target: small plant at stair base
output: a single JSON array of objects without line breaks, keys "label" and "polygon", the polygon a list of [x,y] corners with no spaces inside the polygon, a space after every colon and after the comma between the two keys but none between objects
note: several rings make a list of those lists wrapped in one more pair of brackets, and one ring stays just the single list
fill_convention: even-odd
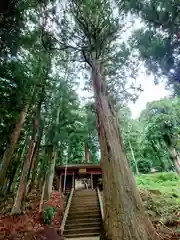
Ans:
[{"label": "small plant at stair base", "polygon": [[43,212],[43,216],[44,224],[46,224],[50,225],[55,214],[55,207],[51,207],[53,206],[45,208]]}]

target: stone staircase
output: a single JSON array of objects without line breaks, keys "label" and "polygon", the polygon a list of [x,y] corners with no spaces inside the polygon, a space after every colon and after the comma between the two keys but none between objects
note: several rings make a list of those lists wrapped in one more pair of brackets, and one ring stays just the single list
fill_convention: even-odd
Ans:
[{"label": "stone staircase", "polygon": [[75,191],[74,192],[70,207],[63,234],[65,238],[80,238],[84,237],[86,239],[100,235],[101,221],[101,215],[99,205],[97,192],[94,190],[79,190]]}]

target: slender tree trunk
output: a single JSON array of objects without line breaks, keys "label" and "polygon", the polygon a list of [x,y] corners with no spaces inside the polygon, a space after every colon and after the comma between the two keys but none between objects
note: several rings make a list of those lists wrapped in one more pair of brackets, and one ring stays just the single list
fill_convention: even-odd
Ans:
[{"label": "slender tree trunk", "polygon": [[47,171],[46,184],[45,182],[44,198],[45,200],[49,200],[51,195],[53,182],[54,172],[56,157],[56,153],[52,151],[52,152],[49,153],[49,156],[48,161],[50,165],[49,169]]},{"label": "slender tree trunk", "polygon": [[46,177],[44,177],[43,181],[42,190],[40,202],[39,207],[39,212],[42,212],[42,208],[44,196],[45,191]]},{"label": "slender tree trunk", "polygon": [[139,175],[139,171],[136,160],[134,154],[134,150],[133,152],[132,146],[130,140],[128,140],[129,145],[132,157],[135,165],[136,173],[138,175]]},{"label": "slender tree trunk", "polygon": [[11,159],[15,149],[17,141],[18,141],[20,134],[22,128],[27,114],[28,108],[30,106],[26,105],[25,105],[20,114],[18,122],[17,122],[13,132],[12,133],[10,138],[10,142],[3,156],[3,158],[0,165],[0,186],[2,186],[8,169],[8,167],[11,161]]},{"label": "slender tree trunk", "polygon": [[21,175],[19,186],[16,196],[16,197],[12,210],[11,214],[18,214],[22,213],[23,209],[23,203],[24,197],[26,190],[27,183],[28,179],[28,174],[30,167],[34,150],[35,144],[33,140],[31,138],[29,146],[30,145],[28,152],[27,159],[26,157],[26,162],[24,164],[23,169]]},{"label": "slender tree trunk", "polygon": [[95,97],[96,105],[96,111],[98,122],[98,129],[101,152],[101,160],[104,184],[105,204],[105,229],[109,239],[116,240],[151,240],[158,239],[158,236],[153,226],[143,208],[140,196],[131,170],[128,164],[127,158],[123,148],[121,137],[120,138],[119,124],[118,120],[108,100],[105,87],[105,80],[102,65],[97,61],[92,61],[92,77]]},{"label": "slender tree trunk", "polygon": [[169,150],[171,154],[173,161],[173,163],[175,167],[177,173],[180,174],[180,159],[179,155],[174,147],[170,147]]},{"label": "slender tree trunk", "polygon": [[12,209],[12,214],[14,214],[22,212],[23,202],[25,196],[28,191],[29,183],[27,187],[27,185],[30,174],[31,174],[32,162],[34,154],[35,146],[37,145],[37,141],[36,137],[39,127],[40,114],[41,104],[41,100],[37,106],[36,111],[36,112],[33,123],[33,126],[32,137],[30,141],[29,148],[26,161],[24,164],[23,169],[21,175],[19,186],[15,201],[14,205]]},{"label": "slender tree trunk", "polygon": [[31,192],[33,188],[35,185],[35,181],[37,173],[38,159],[39,148],[40,146],[39,141],[36,145],[34,154],[32,162],[33,167],[32,165],[32,169],[33,168],[31,181],[30,183],[28,192]]},{"label": "slender tree trunk", "polygon": [[91,158],[91,155],[87,144],[86,141],[84,146],[85,156],[85,161],[86,163],[90,162]]},{"label": "slender tree trunk", "polygon": [[12,186],[12,188],[14,192],[17,191],[16,187],[16,183],[18,180],[19,176],[21,172],[22,166],[23,168],[24,159],[27,147],[28,147],[28,133],[25,139],[24,144],[24,145],[21,152],[19,157],[18,160],[19,162],[16,172]]},{"label": "slender tree trunk", "polygon": [[[154,141],[153,140],[149,141],[151,142],[151,145],[155,153],[156,158],[158,159],[161,165],[162,170],[165,170],[165,166],[163,161],[160,156],[159,152],[156,146],[155,145]],[[159,144],[160,146],[160,143]]]},{"label": "slender tree trunk", "polygon": [[33,161],[33,169],[34,171],[32,173],[32,178],[31,183],[29,189],[29,193],[35,185],[36,184],[36,180],[38,169],[37,170],[38,164],[39,152],[41,144],[41,142],[43,134],[43,125],[41,120],[40,126],[41,125],[38,136],[36,147],[33,158],[34,158]]},{"label": "slender tree trunk", "polygon": [[[47,175],[46,183],[45,188],[44,197],[47,201],[50,198],[52,191],[54,175],[55,166],[57,154],[57,152],[54,146],[52,152],[50,155],[50,168]],[[60,106],[57,110],[56,123],[57,126],[59,123],[59,118],[60,110]]]},{"label": "slender tree trunk", "polygon": [[18,167],[18,164],[15,164],[15,165],[12,172],[8,186],[7,191],[8,192],[10,192],[12,184],[14,180],[15,175]]}]

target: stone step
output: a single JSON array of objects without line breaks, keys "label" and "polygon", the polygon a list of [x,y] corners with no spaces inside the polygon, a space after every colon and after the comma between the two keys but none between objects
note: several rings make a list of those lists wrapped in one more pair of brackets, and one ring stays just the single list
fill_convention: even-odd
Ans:
[{"label": "stone step", "polygon": [[100,226],[96,226],[98,227],[92,227],[82,228],[70,229],[66,230],[65,228],[64,233],[65,236],[69,234],[74,234],[74,233],[78,234],[82,234],[83,232],[83,234],[94,233],[100,232]]},{"label": "stone step", "polygon": [[84,238],[84,240],[86,240],[90,237],[98,237],[100,235],[99,231],[95,233],[94,232],[92,233],[87,233],[89,234],[85,233],[81,233],[79,234],[75,233],[71,234],[73,233],[69,234],[67,234],[64,236],[68,239],[73,238],[71,239],[76,238]]},{"label": "stone step", "polygon": [[66,225],[67,224],[68,225],[69,224],[86,223],[97,222],[101,222],[100,214],[97,218],[97,216],[94,216],[86,218],[82,217],[83,218],[73,219],[67,219]]},{"label": "stone step", "polygon": [[100,209],[95,209],[91,210],[90,208],[90,210],[88,209],[86,210],[77,212],[76,210],[72,211],[70,210],[68,215],[70,216],[74,215],[81,216],[79,215],[83,216],[81,215],[87,216],[85,215],[97,214],[95,213],[100,214]]},{"label": "stone step", "polygon": [[74,214],[72,215],[68,215],[68,219],[67,217],[68,221],[70,219],[80,219],[85,218],[83,219],[94,218],[99,218],[100,216],[100,212],[95,212],[93,213],[79,214],[78,215]]},{"label": "stone step", "polygon": [[92,209],[99,209],[99,205],[97,204],[93,204],[95,205],[90,205],[84,206],[80,207],[82,206],[78,206],[74,205],[70,207],[70,212],[72,210],[77,209],[78,211],[82,209],[83,211],[89,209],[89,210]]},{"label": "stone step", "polygon": [[87,209],[83,211],[76,211],[76,209],[72,210],[69,211],[69,216],[76,215],[87,215],[96,213],[100,213],[100,210],[98,209]]},{"label": "stone step", "polygon": [[99,198],[95,195],[96,196],[73,196],[73,201],[74,199],[77,200],[81,200],[82,201],[90,199],[90,200],[94,199],[98,199]]},{"label": "stone step", "polygon": [[73,194],[73,197],[80,198],[92,197],[96,197],[97,196],[96,192],[95,194],[84,194],[78,195],[80,194],[76,195],[78,194]]},{"label": "stone step", "polygon": [[79,228],[77,229],[81,228],[79,229],[84,228],[100,228],[101,226],[101,221],[96,221],[94,222],[87,222],[83,223],[85,222],[76,223],[78,222],[74,223],[70,223],[66,224],[65,229],[66,230],[71,229],[75,229]]},{"label": "stone step", "polygon": [[71,204],[76,204],[83,205],[81,204],[86,205],[91,204],[98,203],[98,199],[93,198],[91,199],[85,199],[84,201],[81,199],[72,199]]},{"label": "stone step", "polygon": [[88,237],[83,237],[73,238],[69,238],[69,237],[65,239],[72,240],[76,240],[74,239],[83,240],[100,240],[100,236],[90,236]]},{"label": "stone step", "polygon": [[96,190],[94,189],[84,189],[80,190],[76,190],[75,189],[74,194],[89,194],[96,193]]},{"label": "stone step", "polygon": [[100,210],[98,206],[92,206],[94,207],[80,208],[70,208],[69,213],[78,213],[76,214],[80,213],[80,215],[83,211],[85,213],[88,212],[95,212],[95,211],[99,212]]}]

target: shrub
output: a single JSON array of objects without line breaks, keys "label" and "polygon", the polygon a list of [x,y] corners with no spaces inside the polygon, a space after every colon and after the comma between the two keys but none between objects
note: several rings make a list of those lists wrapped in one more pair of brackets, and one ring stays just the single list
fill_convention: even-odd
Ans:
[{"label": "shrub", "polygon": [[44,224],[46,224],[50,225],[55,214],[55,207],[50,206],[50,207],[45,208],[43,212],[43,216]]},{"label": "shrub", "polygon": [[137,164],[138,168],[140,173],[144,173],[145,174],[150,172],[151,170],[151,165],[152,167],[151,161],[144,159],[142,159],[138,161]]}]

